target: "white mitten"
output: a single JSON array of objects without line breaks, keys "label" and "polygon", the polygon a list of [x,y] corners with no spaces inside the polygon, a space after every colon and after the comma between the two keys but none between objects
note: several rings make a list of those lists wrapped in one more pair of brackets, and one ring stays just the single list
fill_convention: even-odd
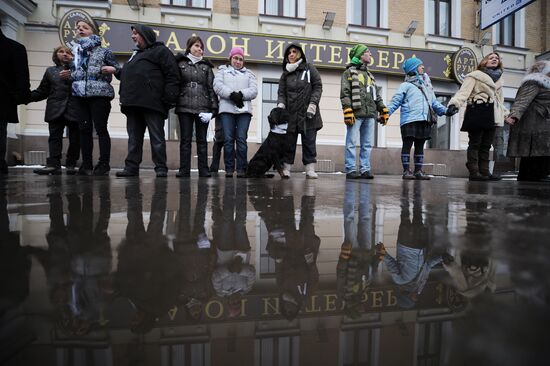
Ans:
[{"label": "white mitten", "polygon": [[212,113],[208,113],[203,112],[199,113],[199,117],[203,123],[209,123],[209,122],[211,119],[213,114]]}]

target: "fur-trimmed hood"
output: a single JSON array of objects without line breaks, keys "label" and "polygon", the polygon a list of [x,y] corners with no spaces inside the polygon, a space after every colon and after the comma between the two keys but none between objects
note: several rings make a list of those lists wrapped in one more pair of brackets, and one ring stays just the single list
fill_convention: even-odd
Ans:
[{"label": "fur-trimmed hood", "polygon": [[524,78],[521,83],[521,85],[522,85],[528,82],[533,81],[537,83],[540,86],[546,89],[550,89],[550,77],[547,75],[543,73],[531,73],[524,77]]}]

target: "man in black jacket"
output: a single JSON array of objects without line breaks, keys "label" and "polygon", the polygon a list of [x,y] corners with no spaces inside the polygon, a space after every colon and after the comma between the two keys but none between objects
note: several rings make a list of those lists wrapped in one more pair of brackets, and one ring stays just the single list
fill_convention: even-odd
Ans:
[{"label": "man in black jacket", "polygon": [[166,152],[166,145],[164,131],[164,122],[167,117],[169,108],[175,104],[179,93],[179,70],[175,58],[169,49],[161,42],[156,42],[156,35],[152,28],[138,24],[132,27],[132,39],[137,47],[134,52],[117,77],[121,80],[120,87],[120,97],[121,111],[127,116],[128,148],[128,155],[125,161],[125,167],[123,171],[117,172],[116,177],[130,177],[139,175],[139,166],[142,160],[144,132],[147,127],[149,133],[153,160],[157,177],[167,177]]},{"label": "man in black jacket", "polygon": [[8,174],[6,158],[7,142],[7,123],[18,123],[17,105],[26,103],[30,95],[30,89],[29,74],[26,48],[21,44],[6,37],[0,29],[0,50],[2,50],[0,57],[0,89],[0,176]]}]

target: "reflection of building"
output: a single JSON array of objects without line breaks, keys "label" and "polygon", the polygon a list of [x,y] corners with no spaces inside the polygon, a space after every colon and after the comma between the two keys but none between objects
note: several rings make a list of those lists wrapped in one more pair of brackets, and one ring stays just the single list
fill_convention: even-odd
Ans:
[{"label": "reflection of building", "polygon": [[[441,64],[450,61],[452,54],[462,47],[470,47],[478,58],[494,49],[502,54],[506,68],[504,79],[506,101],[512,100],[526,68],[533,63],[535,56],[550,48],[550,36],[538,37],[548,26],[548,4],[544,1],[535,2],[490,28],[487,36],[475,26],[479,2],[465,2],[457,0],[402,0],[356,1],[348,0],[336,2],[307,0],[286,1],[266,0],[225,1],[213,0],[148,0],[144,1],[106,0],[83,1],[55,0],[42,1],[37,4],[28,0],[13,0],[1,3],[0,10],[5,34],[27,45],[29,56],[32,85],[36,87],[46,67],[50,65],[50,51],[59,44],[58,23],[66,12],[77,6],[96,18],[101,18],[107,41],[119,55],[122,63],[133,46],[129,40],[129,25],[135,22],[152,23],[163,29],[160,38],[176,51],[183,49],[186,37],[181,32],[210,32],[207,41],[207,53],[220,65],[233,44],[250,47],[248,67],[255,72],[261,85],[254,107],[254,115],[249,134],[250,154],[268,133],[267,116],[276,101],[277,81],[281,73],[280,58],[284,41],[294,39],[305,44],[309,59],[320,67],[324,86],[321,108],[325,125],[318,135],[319,159],[332,161],[337,170],[343,167],[342,151],[345,133],[339,99],[339,83],[343,65],[347,60],[347,49],[355,42],[367,43],[375,51],[372,68],[383,91],[384,100],[389,100],[403,78],[400,66],[404,58],[415,54],[422,55],[432,77],[434,89],[440,101],[445,103],[459,87]],[[465,149],[468,137],[459,131],[460,124],[457,117],[441,117],[429,147],[439,151],[427,151],[426,163],[445,163],[452,174],[465,174],[462,154],[455,151]],[[20,108],[22,124],[11,126],[23,144],[12,144],[10,149],[18,151],[46,150],[47,128],[43,122],[44,102]],[[381,172],[400,172],[398,148],[401,144],[398,122],[399,116],[395,114],[388,127],[376,129],[376,145],[386,156],[389,151],[395,158],[381,160],[381,154],[375,152],[373,156],[374,170]],[[126,147],[125,118],[120,112],[115,98],[109,125],[115,151],[113,165],[121,165]],[[177,166],[177,123],[173,114],[166,125],[169,140],[169,165]],[[260,38],[266,48],[265,53],[255,48],[254,44]],[[124,46],[118,47],[114,34],[127,40]],[[119,20],[120,30],[114,31],[115,20]],[[485,46],[477,45],[489,41]]]}]

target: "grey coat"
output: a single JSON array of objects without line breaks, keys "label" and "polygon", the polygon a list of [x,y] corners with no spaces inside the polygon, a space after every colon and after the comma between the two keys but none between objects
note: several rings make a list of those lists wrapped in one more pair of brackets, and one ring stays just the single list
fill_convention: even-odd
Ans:
[{"label": "grey coat", "polygon": [[550,156],[550,77],[540,73],[534,73],[526,76],[519,89],[514,103],[511,109],[510,116],[518,119],[518,122],[511,127],[508,145],[507,156],[512,157],[525,157]]},{"label": "grey coat", "polygon": [[197,114],[203,112],[217,114],[218,106],[218,98],[214,91],[213,85],[214,75],[212,70],[214,66],[208,60],[204,59],[194,64],[186,55],[181,53],[175,56],[180,70],[181,82],[180,94],[177,101],[176,109],[176,113],[188,113]]}]

